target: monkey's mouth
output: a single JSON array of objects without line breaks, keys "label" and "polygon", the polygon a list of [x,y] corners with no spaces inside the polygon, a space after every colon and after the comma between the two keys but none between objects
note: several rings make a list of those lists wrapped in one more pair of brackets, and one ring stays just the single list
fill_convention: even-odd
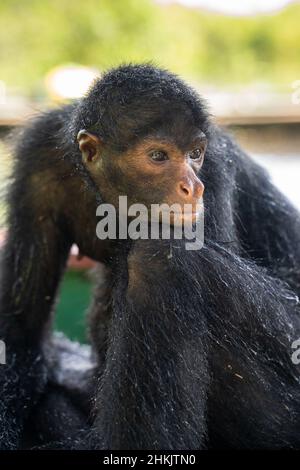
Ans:
[{"label": "monkey's mouth", "polygon": [[190,224],[195,223],[203,216],[204,210],[204,206],[203,199],[200,199],[197,203],[193,204],[188,204],[174,208],[174,210],[171,209],[172,206],[170,206],[169,210],[161,210],[160,215],[160,220],[166,219],[170,216],[170,223],[173,225],[182,225],[186,223]]},{"label": "monkey's mouth", "polygon": [[159,221],[162,223],[166,223],[164,224],[170,223],[170,225],[183,225],[186,223],[195,223],[200,219],[203,214],[203,206],[201,210],[183,211],[160,211],[159,214]]},{"label": "monkey's mouth", "polygon": [[[160,204],[154,203],[149,207],[141,204],[141,207],[137,208],[138,204],[136,204],[127,208],[119,205],[117,211],[122,218],[126,217],[127,220],[132,221],[136,218],[142,223],[158,225],[159,224],[173,226],[183,226],[188,225],[190,226],[198,221],[203,216],[204,208],[203,200],[201,198],[198,202],[189,204],[173,203],[164,203]],[[135,209],[132,211],[132,206]]]}]

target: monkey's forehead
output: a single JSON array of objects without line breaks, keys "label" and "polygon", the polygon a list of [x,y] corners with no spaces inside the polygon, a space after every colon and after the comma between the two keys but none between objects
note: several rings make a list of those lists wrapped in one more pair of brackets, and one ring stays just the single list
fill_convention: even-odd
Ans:
[{"label": "monkey's forehead", "polygon": [[144,145],[150,146],[155,144],[170,145],[175,145],[178,149],[183,150],[199,143],[207,140],[207,137],[204,131],[200,127],[192,126],[185,129],[181,127],[177,128],[177,132],[174,132],[174,129],[166,127],[167,128],[160,128],[155,131],[150,131],[145,134],[141,139]]}]

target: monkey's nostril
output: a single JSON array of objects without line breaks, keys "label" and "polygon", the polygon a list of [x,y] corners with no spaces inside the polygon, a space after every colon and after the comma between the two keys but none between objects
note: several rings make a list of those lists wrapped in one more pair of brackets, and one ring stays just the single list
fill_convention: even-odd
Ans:
[{"label": "monkey's nostril", "polygon": [[190,189],[185,184],[181,183],[180,186],[181,191],[186,195],[184,196],[189,196],[190,194]]}]

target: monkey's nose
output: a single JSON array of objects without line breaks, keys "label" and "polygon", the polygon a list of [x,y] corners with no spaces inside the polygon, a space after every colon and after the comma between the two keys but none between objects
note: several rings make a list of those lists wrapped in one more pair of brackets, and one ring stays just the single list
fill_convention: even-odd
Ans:
[{"label": "monkey's nose", "polygon": [[204,187],[203,183],[199,180],[195,180],[197,181],[181,181],[179,184],[179,192],[184,199],[190,201],[194,199],[200,199],[202,196],[204,191]]}]

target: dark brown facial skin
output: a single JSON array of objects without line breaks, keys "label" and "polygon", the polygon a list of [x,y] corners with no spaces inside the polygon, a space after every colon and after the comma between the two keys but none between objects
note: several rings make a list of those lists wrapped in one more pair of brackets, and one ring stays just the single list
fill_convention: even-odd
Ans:
[{"label": "dark brown facial skin", "polygon": [[159,136],[150,136],[144,139],[123,154],[112,153],[98,137],[82,129],[78,134],[78,141],[84,164],[98,187],[104,201],[118,207],[118,199],[120,195],[128,197],[128,206],[134,203],[144,204],[148,208],[153,204],[179,204],[182,208],[186,204],[192,204],[192,213],[185,215],[184,219],[190,218],[194,221],[197,217],[196,205],[201,201],[205,187],[197,175],[202,167],[206,146],[206,138],[202,132],[197,133],[186,148],[181,148],[170,138]]}]

